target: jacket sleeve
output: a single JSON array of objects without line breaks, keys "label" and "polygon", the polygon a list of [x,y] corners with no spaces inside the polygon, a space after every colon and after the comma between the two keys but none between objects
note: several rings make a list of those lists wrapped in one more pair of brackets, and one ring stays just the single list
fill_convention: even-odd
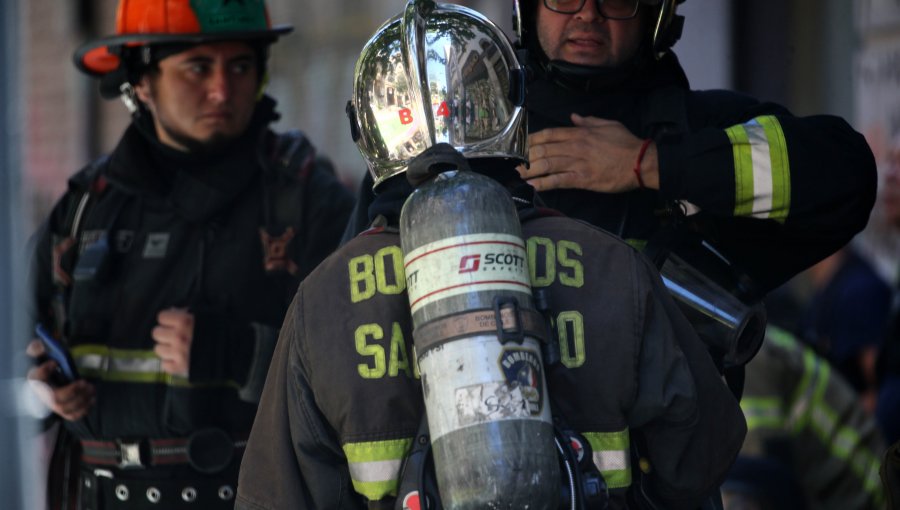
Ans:
[{"label": "jacket sleeve", "polygon": [[236,509],[259,510],[328,508],[333,509],[356,508],[350,494],[351,483],[346,460],[329,427],[315,404],[315,397],[305,375],[307,370],[301,353],[304,334],[302,315],[302,287],[287,314],[268,375],[259,408],[241,465],[236,504]]},{"label": "jacket sleeve", "polygon": [[638,394],[629,416],[629,427],[636,432],[636,445],[641,459],[649,462],[649,474],[642,475],[641,489],[664,508],[679,509],[695,509],[720,485],[739,451],[746,432],[746,427],[739,405],[722,380],[707,351],[645,259],[640,256],[637,270],[638,308],[641,312],[638,328],[642,343],[638,361]]},{"label": "jacket sleeve", "polygon": [[658,141],[661,193],[664,198],[688,202],[703,211],[698,216],[715,244],[767,291],[841,247],[865,226],[874,203],[877,177],[874,157],[863,136],[841,118],[827,115],[796,117],[782,107],[771,103],[759,103],[747,97],[724,91],[693,92],[688,101],[690,132],[660,137]]}]

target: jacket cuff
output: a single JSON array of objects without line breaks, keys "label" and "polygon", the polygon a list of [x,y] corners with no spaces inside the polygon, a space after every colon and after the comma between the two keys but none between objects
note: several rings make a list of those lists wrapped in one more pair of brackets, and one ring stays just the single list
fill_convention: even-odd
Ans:
[{"label": "jacket cuff", "polygon": [[689,135],[670,135],[661,137],[657,141],[660,187],[660,195],[666,200],[686,200],[698,206],[703,210],[730,215],[734,212],[734,156],[728,136],[720,129],[706,129]]}]

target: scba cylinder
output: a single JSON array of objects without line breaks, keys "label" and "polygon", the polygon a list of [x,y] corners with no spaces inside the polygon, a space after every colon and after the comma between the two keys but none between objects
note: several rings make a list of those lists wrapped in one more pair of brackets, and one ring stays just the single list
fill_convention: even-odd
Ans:
[{"label": "scba cylinder", "polygon": [[534,309],[525,247],[515,206],[505,189],[492,179],[467,171],[449,171],[425,184],[408,197],[401,214],[401,238],[418,365],[420,370],[438,486],[444,509],[555,509],[559,494],[558,464],[539,339],[543,333],[543,320]]}]

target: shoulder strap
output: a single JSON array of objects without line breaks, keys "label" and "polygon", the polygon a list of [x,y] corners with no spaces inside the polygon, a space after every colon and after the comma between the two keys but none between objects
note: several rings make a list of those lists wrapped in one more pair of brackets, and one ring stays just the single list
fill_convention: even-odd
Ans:
[{"label": "shoulder strap", "polygon": [[91,162],[76,174],[70,181],[70,186],[79,191],[80,195],[77,200],[70,204],[65,223],[63,226],[71,238],[77,240],[81,232],[81,223],[87,211],[90,198],[101,195],[107,185],[106,179],[102,175],[102,170],[109,161],[109,156],[104,156]]},{"label": "shoulder strap", "polygon": [[312,170],[316,163],[315,150],[304,134],[298,130],[292,130],[276,135],[269,145],[269,151],[263,159],[263,164],[265,171],[263,191],[264,197],[264,219],[266,229],[281,229],[302,224],[305,208],[306,183]]},{"label": "shoulder strap", "polygon": [[268,152],[260,159],[264,169],[262,190],[263,224],[259,227],[264,253],[264,264],[268,272],[278,272],[285,270],[294,275],[299,270],[291,255],[297,245],[303,246],[306,231],[303,227],[306,214],[308,181],[317,164],[315,150],[303,133],[297,130],[293,130],[280,134],[274,135],[267,146]]}]

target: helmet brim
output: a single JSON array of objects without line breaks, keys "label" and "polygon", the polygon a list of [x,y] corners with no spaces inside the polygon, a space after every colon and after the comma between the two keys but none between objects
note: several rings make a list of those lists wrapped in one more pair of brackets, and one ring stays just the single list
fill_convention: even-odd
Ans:
[{"label": "helmet brim", "polygon": [[125,46],[141,46],[149,44],[181,43],[192,44],[199,44],[220,41],[263,41],[272,42],[294,30],[292,25],[279,25],[267,30],[206,33],[181,33],[175,34],[165,33],[125,34],[101,38],[84,44],[76,50],[73,56],[74,63],[79,70],[94,76],[103,76],[118,69],[121,62],[119,55],[109,49]]}]

